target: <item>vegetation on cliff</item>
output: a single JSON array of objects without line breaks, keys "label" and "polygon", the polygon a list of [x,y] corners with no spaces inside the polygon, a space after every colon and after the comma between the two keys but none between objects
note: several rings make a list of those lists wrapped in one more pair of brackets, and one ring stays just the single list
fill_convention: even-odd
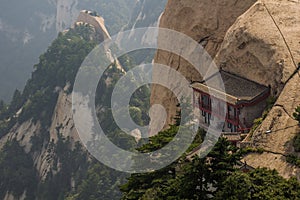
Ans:
[{"label": "vegetation on cliff", "polygon": [[[17,122],[21,123],[32,118],[35,121],[39,120],[46,129],[50,124],[53,111],[57,101],[58,91],[65,87],[67,83],[73,83],[78,69],[86,55],[92,50],[95,45],[95,41],[91,41],[86,33],[90,33],[91,29],[85,26],[79,26],[74,29],[72,29],[65,34],[61,33],[44,54],[40,56],[40,62],[35,66],[35,70],[32,74],[32,77],[28,81],[23,92],[16,90],[14,94],[13,99],[9,106],[5,107],[3,105],[0,115],[0,137],[2,136]],[[16,113],[20,110],[17,116]]]},{"label": "vegetation on cliff", "polygon": [[294,118],[300,123],[300,106],[298,106],[295,110],[295,112],[293,114]]},{"label": "vegetation on cliff", "polygon": [[[72,149],[68,138],[59,137],[58,142],[55,144],[48,140],[50,138],[48,129],[50,125],[55,106],[57,102],[58,92],[64,88],[68,83],[72,84],[78,69],[86,55],[92,50],[96,43],[88,37],[92,30],[86,26],[78,26],[64,34],[61,33],[44,54],[40,56],[40,62],[35,66],[35,70],[27,83],[23,92],[16,90],[11,103],[7,106],[2,102],[0,106],[0,138],[7,134],[13,126],[30,120],[41,123],[41,130],[31,138],[32,147],[29,153],[26,153],[16,140],[7,142],[1,152],[0,167],[1,177],[0,181],[1,189],[0,194],[2,198],[8,193],[12,194],[16,197],[20,197],[25,192],[26,199],[33,199],[37,197],[41,199],[61,199],[67,191],[71,191],[70,181],[73,176],[76,181],[80,180],[88,167],[87,156],[79,144],[73,149]],[[54,167],[59,166],[60,170],[54,169],[51,171],[59,171],[55,174],[48,173],[46,180],[41,182],[39,172],[36,170],[34,158],[48,145],[52,147],[55,157],[53,158],[56,163]],[[52,150],[49,146],[48,151]]]},{"label": "vegetation on cliff", "polygon": [[[31,199],[37,198],[47,200],[68,199],[88,199],[96,196],[99,199],[119,199],[121,194],[118,187],[127,175],[109,168],[91,158],[79,142],[75,144],[70,137],[65,137],[59,131],[57,141],[50,141],[50,134],[49,130],[52,120],[54,109],[58,102],[58,93],[63,92],[70,94],[78,70],[81,64],[90,51],[95,47],[96,42],[91,36],[93,31],[89,26],[79,25],[65,33],[60,33],[45,53],[40,56],[40,61],[36,66],[31,78],[27,83],[23,92],[16,90],[12,102],[8,105],[1,101],[0,106],[0,139],[11,131],[13,127],[29,121],[41,124],[41,129],[31,137],[31,147],[30,152],[24,152],[18,141],[8,142],[2,150],[0,158],[0,194],[2,198],[7,194],[11,194],[18,198],[26,191],[26,198]],[[110,105],[110,100],[114,85],[124,72],[113,63],[99,82],[96,98],[97,108],[101,108],[98,114],[100,124],[106,128],[107,135],[115,144],[129,149],[136,145],[134,138],[120,131],[113,121]],[[144,108],[149,107],[147,99],[149,95],[149,87],[145,86],[137,90],[133,95],[130,104],[132,117],[137,123],[146,124],[148,119]],[[36,168],[36,157],[44,151],[48,152],[47,162],[51,165],[51,169],[42,181],[41,174]],[[130,56],[125,56],[120,59],[122,64],[126,65],[128,70],[133,65]],[[107,77],[111,80],[111,84],[106,84]],[[95,182],[102,182],[94,187]],[[19,156],[12,156],[17,152]]]},{"label": "vegetation on cliff", "polygon": [[38,181],[37,172],[35,168],[33,168],[33,161],[30,155],[26,154],[23,148],[19,146],[18,142],[15,140],[11,140],[13,141],[7,142],[0,153],[0,199],[4,199],[6,193],[11,193],[17,198],[21,197],[25,190],[26,194],[26,199],[31,200],[29,199],[34,199],[35,195],[35,189],[37,185]]},{"label": "vegetation on cliff", "polygon": [[[160,170],[145,174],[132,174],[127,183],[121,187],[123,194],[122,199],[127,200],[132,199],[172,199],[176,200],[187,199],[248,199],[265,199],[269,200],[276,199],[296,199],[300,198],[300,193],[299,191],[300,185],[295,178],[287,180],[279,176],[275,170],[259,169],[254,170],[247,173],[243,171],[245,166],[241,165],[239,162],[242,152],[233,146],[222,137],[212,151],[204,158],[195,157],[192,161],[187,160],[184,155],[172,164]],[[172,126],[172,128],[159,134],[151,139],[151,143],[139,148],[143,151],[152,151],[161,147],[169,141],[176,132],[177,128]],[[194,143],[201,143],[201,134],[199,134]]]}]

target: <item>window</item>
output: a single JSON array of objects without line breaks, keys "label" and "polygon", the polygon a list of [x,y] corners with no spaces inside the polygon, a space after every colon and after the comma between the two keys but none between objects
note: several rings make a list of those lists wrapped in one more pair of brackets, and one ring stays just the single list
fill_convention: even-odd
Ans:
[{"label": "window", "polygon": [[202,103],[203,107],[207,109],[211,108],[210,107],[210,99],[208,95],[201,95]]},{"label": "window", "polygon": [[232,129],[230,128],[232,128],[232,124],[228,122],[228,128]]},{"label": "window", "polygon": [[227,106],[228,108],[227,107],[228,111],[227,113],[228,115],[228,119],[234,119],[235,112],[235,108],[229,105]]},{"label": "window", "polygon": [[205,123],[209,125],[210,123],[211,118],[211,114],[210,113],[206,113],[205,111],[205,117],[204,115]]},{"label": "window", "polygon": [[231,106],[228,106],[228,114],[231,110]]},{"label": "window", "polygon": [[237,132],[238,128],[239,127],[235,126],[233,128],[233,132]]},{"label": "window", "polygon": [[237,110],[238,109],[234,108],[234,116],[236,119]]}]

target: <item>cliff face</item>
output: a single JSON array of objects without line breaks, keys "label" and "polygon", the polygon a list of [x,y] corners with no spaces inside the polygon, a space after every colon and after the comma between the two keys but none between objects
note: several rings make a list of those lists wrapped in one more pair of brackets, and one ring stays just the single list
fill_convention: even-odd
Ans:
[{"label": "cliff face", "polygon": [[207,41],[206,49],[210,54],[213,58],[215,56],[218,50],[229,27],[235,22],[236,18],[245,12],[251,6],[257,1],[253,0],[242,0],[232,1],[228,0],[222,1],[215,0],[211,1],[207,0],[181,0],[177,1],[173,0],[169,0],[160,22],[160,27],[167,28],[182,32],[191,37],[197,41]]},{"label": "cliff face", "polygon": [[[62,134],[64,138],[70,137],[74,147],[75,142],[79,140],[78,134],[75,128],[74,123],[72,119],[72,114],[71,95],[66,95],[65,91],[61,91],[58,98],[54,113],[52,118],[52,122],[49,131],[49,141],[53,142],[53,144],[49,143],[47,144],[38,144],[43,146],[41,150],[33,155],[33,159],[41,181],[45,180],[49,172],[56,174],[58,170],[54,170],[54,163],[55,153],[52,145],[57,143],[59,134]],[[11,129],[9,133],[4,136],[0,141],[0,150],[6,142],[11,140],[16,139],[19,143],[24,149],[26,153],[30,152],[32,148],[31,138],[37,135],[41,135],[43,131],[40,122],[33,122],[31,119],[21,124],[17,124]]]},{"label": "cliff face", "polygon": [[[299,47],[300,37],[299,33],[300,25],[300,2],[283,0],[245,1],[201,1],[189,0],[181,1],[169,0],[160,22],[161,27],[173,29],[186,34],[202,44],[215,61],[217,65],[225,70],[249,79],[271,87],[273,96],[279,97],[274,107],[255,134],[252,140],[255,146],[264,148],[268,151],[276,153],[266,153],[262,155],[252,155],[246,159],[248,163],[256,167],[268,167],[277,169],[281,175],[288,177],[296,174],[297,169],[285,162],[285,155],[294,151],[290,141],[299,130],[296,122],[291,116],[296,106],[300,104],[300,83],[299,74],[295,73],[300,57],[300,51]],[[178,69],[189,81],[202,80],[187,62],[180,60],[179,56],[166,52],[158,51],[154,61]],[[151,103],[160,103],[165,106],[168,113],[167,124],[171,122],[176,113],[176,99],[164,88],[155,85],[152,89]],[[273,134],[264,134],[267,130],[271,130]]]},{"label": "cliff face", "polygon": [[[295,135],[300,133],[300,128],[298,123],[292,116],[294,110],[300,103],[300,77],[296,74],[285,86],[278,99],[275,105],[270,112],[266,118],[256,131],[251,139],[252,145],[255,147],[262,148],[267,151],[261,155],[259,154],[252,154],[245,157],[247,163],[255,167],[267,167],[272,169],[276,169],[282,176],[287,178],[293,176],[297,176],[298,180],[300,180],[300,169],[286,162],[286,156],[290,154],[295,154],[299,156],[299,153],[295,153],[292,143],[293,139]],[[271,129],[271,134],[266,132]]]},{"label": "cliff face", "polygon": [[[241,16],[228,31],[225,37],[220,50],[216,57],[216,63],[221,66],[226,70],[240,75],[265,85],[270,85],[272,89],[272,95],[278,97],[278,99],[273,108],[251,139],[252,145],[268,151],[261,155],[253,154],[246,157],[247,163],[255,167],[267,167],[276,169],[283,177],[299,176],[299,169],[285,162],[288,154],[294,153],[291,141],[299,131],[299,127],[292,116],[295,109],[300,103],[300,77],[299,73],[294,73],[297,69],[297,64],[300,60],[300,51],[299,47],[300,37],[299,33],[300,25],[300,1],[267,1],[258,1],[245,13]],[[269,134],[265,134],[269,130],[273,131]]]},{"label": "cliff face", "polygon": [[217,55],[216,60],[217,65],[221,66],[226,70],[245,77],[265,85],[271,85],[274,96],[278,96],[287,80],[291,77],[297,67],[297,63],[300,59],[299,40],[299,34],[297,35],[300,26],[299,7],[299,3],[290,1],[259,1],[252,6],[248,11],[239,17],[237,21],[233,24],[227,32],[220,50]]},{"label": "cliff face", "polygon": [[133,10],[129,24],[125,27],[125,30],[130,29],[146,27],[153,26],[157,26],[158,20],[158,18],[164,10],[167,0],[138,0],[140,1],[136,1],[136,4],[134,9]]},{"label": "cliff face", "polygon": [[[203,45],[209,54],[213,57],[215,56],[220,48],[227,30],[230,28],[237,18],[250,8],[255,2],[255,0],[242,0],[232,1],[228,0],[224,1],[198,0],[181,0],[177,1],[173,0],[169,0],[160,21],[160,27],[172,29],[183,33],[189,36]],[[177,55],[159,50],[156,55],[155,59],[155,63],[159,63],[176,69],[188,79],[186,80],[200,80],[202,79],[185,60],[181,59]],[[151,104],[161,103],[166,109],[168,115],[166,123],[167,125],[173,122],[173,119],[176,114],[176,107],[177,101],[173,94],[164,88],[157,85],[152,88]]]}]

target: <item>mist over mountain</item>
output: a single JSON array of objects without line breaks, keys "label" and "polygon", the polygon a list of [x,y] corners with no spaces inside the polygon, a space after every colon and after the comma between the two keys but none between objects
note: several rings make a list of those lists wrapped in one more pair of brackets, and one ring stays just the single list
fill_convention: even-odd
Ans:
[{"label": "mist over mountain", "polygon": [[[10,103],[0,102],[0,199],[41,199],[45,200],[70,199],[120,199],[122,194],[118,187],[126,182],[127,174],[108,168],[91,157],[81,143],[72,118],[71,93],[77,70],[88,53],[100,42],[98,33],[93,25],[80,20],[74,27],[74,23],[78,17],[80,10],[85,9],[95,11],[105,19],[105,25],[111,36],[121,30],[131,29],[130,21],[141,21],[134,13],[141,13],[144,26],[157,24],[158,19],[164,7],[159,4],[150,4],[150,0],[137,2],[133,1],[108,0],[98,1],[58,1],[45,2],[31,1],[25,6],[15,1],[7,3],[3,8],[6,12],[1,13],[1,42],[6,45],[0,47],[1,55],[0,71],[2,76],[0,80],[1,86],[0,99],[8,100],[13,92],[13,97]],[[97,108],[101,108],[98,114],[99,122],[106,127],[109,137],[115,144],[128,149],[136,145],[134,138],[118,130],[112,118],[109,106],[113,85],[124,72],[115,63],[107,71],[99,84],[99,94],[97,98]],[[147,108],[149,93],[149,87],[143,87],[133,95],[132,105],[130,109],[134,116],[135,121],[142,123],[149,120],[145,110],[138,109],[140,107]],[[125,56],[119,60],[125,69],[135,66],[135,62]],[[158,6],[160,10],[153,11],[157,15],[149,15],[150,19],[143,14],[147,10],[144,3],[151,5],[150,10]],[[18,19],[13,13],[19,13],[23,16]],[[17,87],[22,88],[25,83],[24,89],[13,91]],[[87,13],[87,17],[93,18],[94,16]],[[21,9],[25,9],[28,11],[23,13]]]},{"label": "mist over mountain", "polygon": [[[125,27],[130,28],[137,23],[144,26],[153,25],[157,22],[159,16],[163,10],[166,0],[160,1],[140,0],[142,1],[130,0],[61,0],[49,0],[45,1],[31,0],[26,1],[14,0],[11,1],[5,0],[1,3],[0,12],[0,98],[8,102],[11,98],[13,93],[16,88],[22,90],[33,69],[34,64],[38,63],[38,59],[40,54],[45,51],[52,41],[56,38],[58,33],[70,27],[76,20],[80,11],[84,9],[95,11],[105,19],[106,27],[112,36]],[[144,17],[140,19],[138,14]]]}]

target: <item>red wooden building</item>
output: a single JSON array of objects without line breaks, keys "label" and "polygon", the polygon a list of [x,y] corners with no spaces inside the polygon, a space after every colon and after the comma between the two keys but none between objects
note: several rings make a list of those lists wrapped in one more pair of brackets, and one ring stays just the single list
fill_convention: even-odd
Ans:
[{"label": "red wooden building", "polygon": [[[207,127],[211,124],[212,120],[224,121],[224,118],[226,123],[216,124],[222,128],[223,132],[247,133],[250,129],[252,127],[254,119],[260,117],[266,105],[266,100],[270,94],[270,88],[255,82],[221,70],[219,73],[214,74],[202,82],[195,82],[191,84],[194,92],[194,100],[193,98],[194,105],[200,109],[199,116],[200,124]],[[226,93],[219,89],[220,77],[223,81]]]}]

